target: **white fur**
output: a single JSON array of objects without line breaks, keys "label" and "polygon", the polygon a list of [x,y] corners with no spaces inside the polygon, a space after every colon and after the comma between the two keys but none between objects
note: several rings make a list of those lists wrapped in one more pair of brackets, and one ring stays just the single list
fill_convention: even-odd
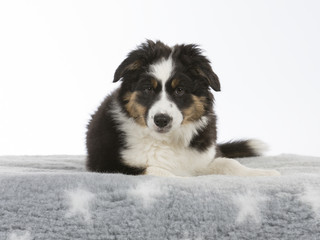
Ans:
[{"label": "white fur", "polygon": [[252,150],[253,150],[256,155],[261,155],[267,151],[269,150],[269,149],[268,145],[264,142],[260,140],[256,139],[249,139],[247,143]]},{"label": "white fur", "polygon": [[167,176],[171,175],[180,176],[190,176],[201,175],[213,160],[216,153],[215,149],[215,145],[213,145],[206,151],[200,152],[189,147],[190,142],[192,138],[197,132],[199,130],[207,125],[207,119],[204,117],[197,122],[185,124],[167,133],[158,133],[147,127],[140,126],[132,119],[127,118],[121,111],[117,101],[114,102],[113,116],[118,123],[121,130],[126,133],[126,142],[127,148],[122,150],[121,154],[124,161],[128,166],[147,168],[146,174]]},{"label": "white fur", "polygon": [[162,82],[162,83],[164,87],[165,82],[170,78],[174,70],[174,63],[171,56],[167,59],[163,58],[159,61],[154,64],[150,65],[149,69],[149,73]]},{"label": "white fur", "polygon": [[279,176],[280,174],[278,171],[274,170],[257,169],[249,168],[243,165],[242,165],[237,161],[233,159],[227,158],[216,158],[211,163],[207,170],[207,174],[217,174],[224,175],[245,176]]}]

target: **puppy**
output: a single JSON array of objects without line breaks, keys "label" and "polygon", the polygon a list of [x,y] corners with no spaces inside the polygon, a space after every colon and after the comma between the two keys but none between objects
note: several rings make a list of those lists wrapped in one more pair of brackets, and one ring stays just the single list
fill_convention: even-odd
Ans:
[{"label": "puppy", "polygon": [[87,147],[87,169],[96,172],[120,173],[135,175],[141,174],[163,176],[179,176],[183,177],[213,174],[221,174],[243,176],[266,176],[279,175],[278,171],[272,170],[252,169],[244,166],[232,158],[256,156],[261,154],[261,145],[259,141],[249,140],[217,144],[216,117],[213,108],[214,98],[211,90],[220,91],[220,81],[210,66],[210,62],[196,45],[177,45],[171,48],[159,41],[155,42],[149,40],[130,53],[128,57],[122,62],[115,72],[113,82],[122,81],[121,86],[104,100],[92,117],[88,125],[86,141]]}]

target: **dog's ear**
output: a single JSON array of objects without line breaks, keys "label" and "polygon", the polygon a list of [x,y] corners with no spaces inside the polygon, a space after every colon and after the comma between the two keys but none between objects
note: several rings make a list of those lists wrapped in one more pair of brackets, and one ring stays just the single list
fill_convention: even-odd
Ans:
[{"label": "dog's ear", "polygon": [[119,66],[116,70],[114,76],[113,82],[117,82],[118,81],[126,75],[127,73],[138,70],[140,67],[141,69],[142,64],[138,57],[134,54],[130,54]]},{"label": "dog's ear", "polygon": [[176,45],[175,48],[175,52],[173,56],[175,56],[180,59],[180,60],[187,68],[189,70],[194,74],[205,80],[212,89],[216,91],[220,91],[220,82],[218,77],[213,71],[211,67],[210,62],[203,54],[202,56],[202,51],[197,45],[191,44],[187,44],[189,45]]},{"label": "dog's ear", "polygon": [[149,57],[150,53],[155,47],[156,43],[150,40],[148,40],[144,43],[143,43],[134,50],[129,53],[127,57],[119,66],[116,70],[114,75],[114,79],[113,82],[117,82],[118,81],[129,73],[133,73],[133,72],[143,68],[145,62]]},{"label": "dog's ear", "polygon": [[207,64],[202,64],[202,66],[196,67],[195,70],[201,77],[205,78],[211,88],[216,91],[220,91],[221,89],[220,82],[218,77],[213,71],[209,63],[205,63]]}]

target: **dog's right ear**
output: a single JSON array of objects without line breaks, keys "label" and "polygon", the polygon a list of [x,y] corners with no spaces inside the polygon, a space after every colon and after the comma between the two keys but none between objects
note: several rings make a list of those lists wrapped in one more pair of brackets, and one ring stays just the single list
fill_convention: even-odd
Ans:
[{"label": "dog's right ear", "polygon": [[131,54],[122,62],[116,70],[114,76],[113,82],[117,82],[127,74],[130,72],[138,70],[142,66],[142,62],[140,61],[138,57]]}]

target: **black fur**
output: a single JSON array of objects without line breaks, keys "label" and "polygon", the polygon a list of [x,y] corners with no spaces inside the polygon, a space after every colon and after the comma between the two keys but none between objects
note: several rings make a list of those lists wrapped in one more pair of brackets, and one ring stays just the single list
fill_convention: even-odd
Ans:
[{"label": "black fur", "polygon": [[105,99],[96,112],[92,117],[92,118],[88,125],[87,137],[86,139],[88,156],[87,157],[87,170],[97,172],[102,172],[123,173],[133,175],[142,174],[145,169],[135,168],[129,167],[123,164],[120,160],[120,150],[125,147],[124,142],[125,137],[125,133],[119,130],[117,124],[110,113],[110,108],[112,105],[115,98],[117,98],[118,90]]},{"label": "black fur", "polygon": [[253,149],[250,145],[248,140],[239,140],[237,141],[232,141],[220,144],[218,144],[219,149],[221,153],[221,156],[231,158],[238,158],[249,157],[258,156],[261,154],[255,150],[257,149]]},{"label": "black fur", "polygon": [[220,91],[220,83],[217,75],[213,72],[208,59],[202,55],[202,51],[197,45],[193,44],[187,45],[175,45],[175,51],[172,57],[179,60],[181,64],[180,67],[189,75],[199,80],[204,79],[208,83],[210,87],[216,91]]},{"label": "black fur", "polygon": [[198,150],[199,151],[204,151],[210,146],[214,143],[215,143],[217,139],[216,121],[216,117],[213,113],[210,113],[211,117],[209,118],[209,122],[207,127],[203,129],[201,129],[198,133],[198,135],[194,136],[190,143],[190,147],[191,147]]}]

